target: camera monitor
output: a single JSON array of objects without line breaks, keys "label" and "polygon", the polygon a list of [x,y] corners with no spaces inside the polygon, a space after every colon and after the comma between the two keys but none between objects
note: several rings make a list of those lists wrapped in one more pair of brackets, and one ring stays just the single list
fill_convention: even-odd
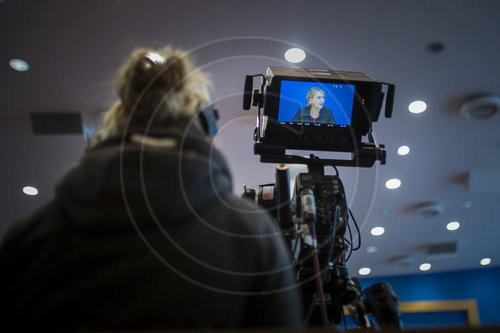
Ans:
[{"label": "camera monitor", "polygon": [[[265,89],[263,96],[263,103],[264,107],[260,141],[265,144],[281,145],[288,149],[299,149],[353,152],[361,143],[361,138],[369,132],[372,122],[378,119],[384,96],[382,85],[387,83],[375,81],[365,74],[356,72],[336,71],[299,68],[269,67],[266,72]],[[386,117],[390,117],[394,89],[393,85],[388,84],[386,107]]]}]

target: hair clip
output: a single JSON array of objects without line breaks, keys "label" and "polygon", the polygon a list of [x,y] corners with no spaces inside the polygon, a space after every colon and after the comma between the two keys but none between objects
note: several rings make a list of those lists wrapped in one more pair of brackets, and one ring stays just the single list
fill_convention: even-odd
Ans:
[{"label": "hair clip", "polygon": [[164,57],[157,53],[150,53],[152,52],[145,54],[145,58],[150,62],[145,64],[147,65],[145,66],[149,67],[152,65],[158,65],[162,64],[165,60]]}]

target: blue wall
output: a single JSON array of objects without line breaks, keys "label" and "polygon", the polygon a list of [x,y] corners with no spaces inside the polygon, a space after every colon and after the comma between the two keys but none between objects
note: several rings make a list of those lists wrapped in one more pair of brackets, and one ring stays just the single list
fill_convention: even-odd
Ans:
[{"label": "blue wall", "polygon": [[404,276],[399,276],[380,278],[368,278],[360,279],[361,284],[364,289],[375,283],[386,281],[391,284],[400,301],[449,300],[474,299],[477,301],[478,309],[480,320],[482,325],[496,324],[500,324],[500,267],[486,268],[474,270],[460,271],[441,273],[423,273],[418,275]]}]

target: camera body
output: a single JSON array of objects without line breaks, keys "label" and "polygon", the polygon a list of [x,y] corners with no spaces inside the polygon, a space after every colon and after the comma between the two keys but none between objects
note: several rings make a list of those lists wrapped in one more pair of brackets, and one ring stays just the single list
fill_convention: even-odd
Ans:
[{"label": "camera body", "polygon": [[[243,195],[269,211],[275,218],[288,245],[297,269],[297,279],[302,287],[306,322],[314,325],[323,322],[324,327],[340,323],[343,306],[350,306],[361,327],[370,327],[365,313],[370,312],[375,314],[380,324],[401,326],[396,300],[387,296],[377,304],[372,299],[381,293],[365,294],[350,276],[346,263],[352,251],[359,249],[361,240],[358,226],[348,206],[344,190],[336,166],[371,167],[377,160],[385,165],[385,147],[376,143],[372,131],[372,123],[378,120],[385,99],[385,117],[391,117],[395,88],[393,84],[373,80],[364,73],[300,68],[269,67],[265,74],[248,74],[245,80],[243,108],[249,110],[251,105],[258,107],[257,124],[254,134],[254,151],[263,163],[277,163],[275,183],[261,185],[257,191],[245,187]],[[351,159],[321,159],[311,154],[309,158],[297,155],[288,155],[287,150],[351,152]],[[288,164],[307,164],[308,173],[302,173],[297,176],[292,200],[290,194]],[[354,246],[353,235],[349,222],[350,216],[358,232],[358,246]],[[261,89],[253,90],[253,77],[262,76]],[[337,175],[325,175],[324,166],[333,166]]]}]

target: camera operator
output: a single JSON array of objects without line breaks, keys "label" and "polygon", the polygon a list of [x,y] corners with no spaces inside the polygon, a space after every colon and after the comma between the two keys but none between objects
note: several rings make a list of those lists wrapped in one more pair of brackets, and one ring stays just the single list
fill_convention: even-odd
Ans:
[{"label": "camera operator", "polygon": [[77,166],[70,170],[56,187],[55,198],[40,208],[31,216],[12,225],[0,248],[1,316],[2,327],[15,330],[49,328],[67,330],[83,330],[252,327],[299,326],[302,320],[301,303],[292,264],[284,242],[269,217],[231,194],[232,188],[231,176],[223,156],[212,144],[214,109],[210,107],[207,89],[209,82],[204,74],[194,70],[183,52],[169,48],[158,51],[141,49],[134,52],[119,74],[116,87],[120,99],[105,114],[102,127],[97,136],[97,143],[87,151]]}]

